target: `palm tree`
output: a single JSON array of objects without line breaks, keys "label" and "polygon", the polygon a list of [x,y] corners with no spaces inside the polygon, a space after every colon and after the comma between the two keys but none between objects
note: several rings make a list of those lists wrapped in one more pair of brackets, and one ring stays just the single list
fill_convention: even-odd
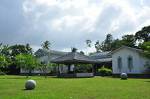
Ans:
[{"label": "palm tree", "polygon": [[44,41],[42,45],[41,45],[43,49],[49,50],[49,48],[51,44],[49,41],[45,41],[45,43]]},{"label": "palm tree", "polygon": [[49,58],[50,60],[50,51],[49,51],[51,43],[49,41],[45,41],[45,43],[44,41],[42,45],[41,45],[43,49],[47,50],[48,54],[48,60],[46,64],[44,65],[45,64],[41,64],[42,66],[43,71],[44,69],[45,79],[47,77],[46,74],[46,70],[48,67],[50,63]]},{"label": "palm tree", "polygon": [[25,46],[28,54],[32,54],[32,51],[33,53],[31,46],[30,48],[30,44],[27,43],[26,46]]},{"label": "palm tree", "polygon": [[88,39],[87,41],[86,39],[86,44],[88,47],[92,47],[91,46],[92,41]]}]

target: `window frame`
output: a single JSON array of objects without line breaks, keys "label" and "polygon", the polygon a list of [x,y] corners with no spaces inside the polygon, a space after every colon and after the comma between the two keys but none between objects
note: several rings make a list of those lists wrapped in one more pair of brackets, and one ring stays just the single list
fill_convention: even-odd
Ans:
[{"label": "window frame", "polygon": [[133,66],[133,57],[132,56],[128,56],[127,61],[129,72],[132,72]]},{"label": "window frame", "polygon": [[119,56],[117,60],[117,64],[119,72],[121,72],[122,68],[122,58]]}]

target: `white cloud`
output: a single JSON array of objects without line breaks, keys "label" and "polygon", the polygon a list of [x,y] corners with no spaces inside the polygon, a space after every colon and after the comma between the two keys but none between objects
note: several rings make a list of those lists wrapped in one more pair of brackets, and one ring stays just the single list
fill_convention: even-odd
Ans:
[{"label": "white cloud", "polygon": [[[22,0],[18,0],[18,5],[14,4],[19,8],[12,7],[14,8],[8,8],[10,7],[8,4],[6,9],[4,9],[4,4],[2,7],[1,6],[3,3],[1,2],[0,6],[3,10],[2,16],[0,16],[0,23],[5,23],[0,25],[0,33],[7,32],[7,35],[3,34],[0,39],[8,43],[15,40],[7,36],[9,32],[14,32],[14,36],[16,37],[15,42],[25,42],[30,43],[34,46],[40,46],[42,41],[48,40],[54,43],[53,47],[60,50],[66,49],[70,49],[70,47],[76,47],[82,50],[86,50],[86,46],[84,44],[86,39],[90,39],[94,41],[98,40],[102,41],[107,33],[112,33],[116,37],[120,37],[125,34],[132,34],[141,29],[143,26],[150,25],[150,11],[150,0]],[[17,13],[18,9],[22,10],[22,12],[19,10],[18,14],[15,17],[12,12]],[[19,27],[20,28],[16,27],[15,22],[19,22]],[[5,0],[9,5],[10,4],[10,0]],[[11,11],[8,17],[7,11],[9,10]],[[18,36],[19,33],[22,33],[23,36]],[[11,21],[2,22],[9,19]],[[12,30],[12,27],[17,28]],[[90,49],[94,51],[94,48]],[[10,19],[16,20],[14,21]],[[24,20],[22,21],[19,20]]]},{"label": "white cloud", "polygon": [[[89,38],[96,40],[97,39],[103,40],[107,32],[108,33],[112,33],[116,36],[114,37],[119,37],[127,33],[132,34],[137,31],[137,26],[138,28],[142,26],[144,25],[142,24],[149,24],[149,22],[145,22],[149,17],[150,15],[146,12],[150,11],[148,6],[144,6],[143,0],[140,0],[139,3],[140,7],[137,9],[134,4],[134,2],[131,3],[129,0],[102,0],[99,2],[96,0],[90,1],[92,0],[33,0],[33,2],[29,2],[32,0],[26,0],[34,7],[28,7],[33,9],[33,12],[37,11],[36,12],[35,19],[38,20],[42,19],[41,15],[45,16],[49,14],[53,14],[53,16],[44,20],[42,23],[46,25],[47,29],[49,32],[51,31],[56,33],[52,35],[58,35],[60,34],[65,36],[62,36],[62,39],[69,39],[73,42],[71,43],[67,43],[71,46],[70,44],[74,45],[75,41],[80,39],[81,37],[85,37],[84,39]],[[46,11],[42,12],[34,9],[42,6]],[[71,40],[73,35],[75,40]],[[56,12],[51,11],[56,9]],[[51,33],[46,34],[51,36]],[[54,36],[55,40],[57,36]],[[55,41],[59,43],[61,41]],[[80,45],[76,45],[80,47],[82,46]],[[84,42],[82,38],[82,40],[83,44]],[[63,48],[66,49],[68,48]]]}]

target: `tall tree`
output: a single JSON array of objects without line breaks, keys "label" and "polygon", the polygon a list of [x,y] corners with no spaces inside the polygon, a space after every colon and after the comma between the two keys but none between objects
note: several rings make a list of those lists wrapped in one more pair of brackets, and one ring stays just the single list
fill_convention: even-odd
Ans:
[{"label": "tall tree", "polygon": [[[42,61],[40,66],[40,70],[42,70],[44,74],[45,78],[47,77],[47,73],[46,72],[49,66],[50,63],[50,52],[49,52],[50,50],[49,49],[50,49],[50,45],[52,44],[48,41],[43,42],[43,44],[41,45],[42,46],[42,49],[47,50],[46,52],[47,52],[48,60],[45,62]],[[49,51],[48,50],[49,50]]]},{"label": "tall tree", "polygon": [[123,45],[131,47],[135,47],[136,41],[135,36],[133,35],[124,35],[123,37],[122,35],[122,40],[121,41],[122,45]]},{"label": "tall tree", "polygon": [[[150,59],[150,41],[146,42],[142,43],[144,44],[139,45],[140,48],[144,50],[143,55],[149,59]],[[149,73],[150,73],[150,61],[147,61],[145,65],[146,69],[147,68],[146,72]]]},{"label": "tall tree", "polygon": [[150,41],[150,26],[145,26],[147,27],[144,27],[139,31],[135,33],[136,40],[140,40],[138,41],[144,40],[142,41],[146,42]]},{"label": "tall tree", "polygon": [[72,48],[71,49],[72,52],[77,52],[78,49],[74,47]]},{"label": "tall tree", "polygon": [[116,39],[114,40],[113,41],[111,45],[112,45],[112,50],[114,50],[120,48],[122,45],[122,40]]},{"label": "tall tree", "polygon": [[107,34],[106,36],[105,43],[109,45],[113,40],[113,36],[111,34]]},{"label": "tall tree", "polygon": [[2,43],[0,43],[0,54],[2,54]]},{"label": "tall tree", "polygon": [[17,55],[22,53],[23,54],[29,54],[27,48],[26,50],[26,46],[24,45],[19,45],[15,44],[17,45],[13,45],[9,47],[11,51],[11,56],[15,56],[14,57]]},{"label": "tall tree", "polygon": [[99,41],[100,40],[96,41],[95,46],[96,52],[100,52],[101,50],[101,46],[99,42]]},{"label": "tall tree", "polygon": [[142,43],[144,44],[139,45],[140,48],[144,50],[144,55],[148,58],[150,59],[150,41],[146,42]]},{"label": "tall tree", "polygon": [[0,44],[0,54],[4,55],[8,57],[10,56],[10,50],[9,45],[4,45]]},{"label": "tall tree", "polygon": [[41,45],[43,49],[49,50],[51,43],[49,41],[45,41],[45,43],[44,41],[42,45]]},{"label": "tall tree", "polygon": [[27,43],[26,46],[25,46],[28,54],[32,54],[33,53],[32,48],[31,48],[29,43]]},{"label": "tall tree", "polygon": [[111,51],[112,49],[113,36],[111,34],[107,34],[106,37],[106,38],[100,45],[101,47],[99,48],[103,51]]}]

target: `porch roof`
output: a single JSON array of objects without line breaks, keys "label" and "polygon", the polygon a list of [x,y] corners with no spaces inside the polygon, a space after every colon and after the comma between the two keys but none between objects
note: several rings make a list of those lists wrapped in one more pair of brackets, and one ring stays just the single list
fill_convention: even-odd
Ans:
[{"label": "porch roof", "polygon": [[97,61],[93,59],[88,56],[82,54],[77,52],[71,52],[65,55],[52,60],[51,61],[52,63],[65,64],[80,64],[78,63],[85,64],[92,64],[96,62]]}]

